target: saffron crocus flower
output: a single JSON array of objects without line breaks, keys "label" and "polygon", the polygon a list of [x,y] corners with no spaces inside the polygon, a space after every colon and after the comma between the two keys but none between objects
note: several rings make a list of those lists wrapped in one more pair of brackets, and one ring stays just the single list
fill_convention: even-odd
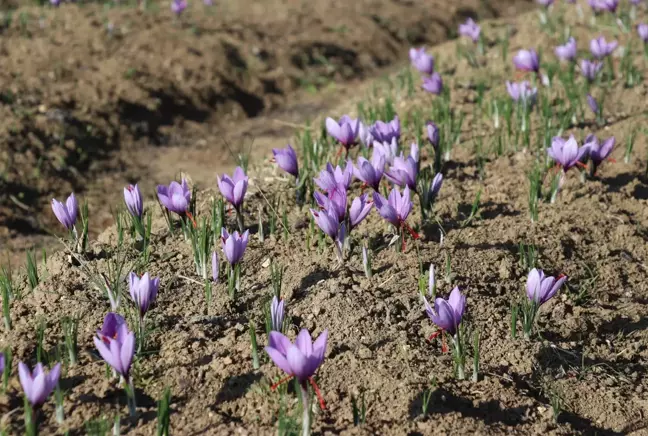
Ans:
[{"label": "saffron crocus flower", "polygon": [[528,81],[519,82],[519,83],[506,81],[507,90],[512,100],[518,103],[522,103],[528,107],[532,107],[536,101],[537,93],[537,88],[531,88],[531,87]]},{"label": "saffron crocus flower", "polygon": [[390,143],[384,142],[386,143],[374,142],[374,152],[380,153],[384,157],[385,163],[389,165],[393,164],[394,158],[396,157],[398,150],[398,146],[396,138],[392,138],[392,140]]},{"label": "saffron crocus flower", "polygon": [[419,48],[410,48],[409,53],[410,60],[413,66],[420,72],[424,74],[432,74],[434,71],[434,57],[426,53],[424,46]]},{"label": "saffron crocus flower", "polygon": [[436,298],[433,309],[425,297],[423,298],[426,312],[431,321],[444,331],[453,336],[456,334],[464,313],[466,304],[466,296],[462,295],[458,287],[455,287],[447,300],[440,298]]},{"label": "saffron crocus flower", "polygon": [[436,151],[438,149],[440,138],[440,134],[438,126],[434,123],[429,121],[426,125],[428,139],[430,143]]},{"label": "saffron crocus flower", "polygon": [[362,144],[366,147],[372,147],[374,140],[370,130],[370,126],[368,126],[361,121],[359,121],[358,134],[358,138]]},{"label": "saffron crocus flower", "polygon": [[126,327],[124,337],[111,338],[95,336],[93,339],[95,346],[103,359],[119,374],[127,380],[129,380],[130,370],[135,350],[135,334]]},{"label": "saffron crocus flower", "polygon": [[615,13],[617,9],[619,4],[619,0],[588,0],[588,3],[595,13],[608,12]]},{"label": "saffron crocus flower", "polygon": [[249,178],[246,175],[244,171],[240,166],[235,168],[232,178],[225,174],[221,177],[217,176],[217,182],[219,190],[225,199],[238,211],[242,205],[247,190]]},{"label": "saffron crocus flower", "polygon": [[422,88],[426,91],[433,94],[438,95],[442,94],[443,88],[443,82],[441,77],[439,73],[435,72],[429,77],[423,77],[423,81]]},{"label": "saffron crocus flower", "polygon": [[122,341],[125,339],[128,332],[128,328],[125,319],[120,315],[110,311],[104,318],[103,324],[101,329],[97,331],[97,336],[105,343],[109,345],[109,340],[115,340]]},{"label": "saffron crocus flower", "polygon": [[412,208],[412,203],[410,197],[410,191],[408,187],[405,187],[402,195],[396,186],[391,191],[387,199],[375,191],[373,197],[376,208],[380,215],[387,221],[396,227],[399,228],[403,227],[408,216]]},{"label": "saffron crocus flower", "polygon": [[594,176],[598,167],[605,160],[609,157],[613,150],[615,143],[615,137],[611,137],[601,143],[595,135],[591,134],[585,138],[584,148],[585,146],[588,150],[589,156],[592,162],[591,173]]},{"label": "saffron crocus flower", "polygon": [[357,163],[354,167],[353,171],[356,178],[357,178],[372,188],[377,191],[384,172],[385,159],[381,152],[374,149],[371,160],[370,162],[362,156],[358,157]]},{"label": "saffron crocus flower", "polygon": [[560,45],[555,48],[555,53],[558,58],[565,61],[575,61],[577,54],[577,45],[576,40],[571,36],[568,41],[564,45]]},{"label": "saffron crocus flower", "polygon": [[271,330],[278,332],[282,332],[283,327],[284,315],[284,299],[279,300],[276,296],[274,296],[271,303],[270,308]]},{"label": "saffron crocus flower", "polygon": [[458,31],[459,35],[467,37],[471,39],[475,44],[479,41],[481,30],[480,26],[471,18],[468,18],[465,23],[459,25]]},{"label": "saffron crocus flower", "polygon": [[557,279],[551,276],[545,276],[542,270],[539,270],[534,268],[529,273],[526,286],[527,288],[527,295],[530,300],[539,306],[543,304],[555,295],[566,280],[566,276],[562,276]]},{"label": "saffron crocus flower", "polygon": [[134,217],[141,218],[143,211],[143,202],[140,190],[137,184],[133,185],[129,185],[124,188],[124,198],[127,208],[128,212]]},{"label": "saffron crocus flower", "polygon": [[292,175],[297,179],[299,175],[298,166],[298,162],[296,154],[294,150],[291,145],[287,145],[287,147],[283,149],[274,149],[272,150],[274,157],[274,159],[279,167],[286,172]]},{"label": "saffron crocus flower", "polygon": [[178,16],[186,9],[187,5],[187,1],[185,0],[172,0],[171,3],[170,8],[171,6],[171,11]]},{"label": "saffron crocus flower", "polygon": [[339,262],[343,262],[342,249],[346,235],[346,229],[344,223],[340,222],[337,212],[331,208],[318,211],[311,209],[309,209],[318,227],[327,235],[333,239],[335,248],[335,252]]},{"label": "saffron crocus flower", "polygon": [[59,221],[66,229],[71,230],[74,228],[76,222],[78,211],[78,202],[73,192],[67,199],[65,205],[57,200],[53,198],[51,204],[53,212]]},{"label": "saffron crocus flower", "polygon": [[344,220],[346,214],[347,196],[346,191],[340,188],[329,191],[328,196],[318,192],[314,192],[314,198],[321,209],[326,210],[334,214],[338,217],[338,221],[341,222]]},{"label": "saffron crocus flower", "polygon": [[223,227],[221,235],[222,245],[223,251],[227,260],[231,265],[235,265],[241,262],[247,246],[249,237],[249,230],[246,230],[241,236],[237,230],[230,234]]},{"label": "saffron crocus flower", "polygon": [[272,361],[282,370],[290,376],[297,378],[300,384],[303,384],[310,380],[324,360],[326,350],[328,335],[328,330],[324,330],[317,339],[313,342],[309,333],[306,329],[302,329],[299,333],[294,344],[284,335],[276,331],[270,332],[269,339],[269,344],[265,349]]},{"label": "saffron crocus flower", "polygon": [[637,32],[640,38],[644,43],[648,43],[648,24],[644,23],[641,23],[637,25]]},{"label": "saffron crocus flower", "polygon": [[552,140],[552,144],[551,148],[547,149],[548,155],[557,163],[561,166],[565,172],[574,166],[585,157],[588,151],[587,147],[579,147],[577,141],[572,134],[567,141],[560,137],[554,137]]},{"label": "saffron crocus flower", "polygon": [[580,69],[581,73],[589,82],[593,82],[598,74],[601,70],[603,66],[602,62],[596,61],[591,61],[584,59],[580,63]]},{"label": "saffron crocus flower", "polygon": [[591,94],[587,94],[586,98],[587,100],[588,105],[592,112],[598,117],[599,113],[599,108],[600,110],[598,103],[595,99]]},{"label": "saffron crocus flower", "polygon": [[385,176],[393,183],[401,187],[406,186],[412,190],[416,191],[416,185],[418,173],[418,163],[411,155],[406,159],[401,156],[394,158],[393,164],[388,171],[385,172]]},{"label": "saffron crocus flower", "polygon": [[400,124],[400,120],[398,116],[395,116],[393,120],[389,121],[390,122],[377,121],[368,129],[374,139],[374,140],[383,143],[391,143],[393,139],[399,140],[401,132]]},{"label": "saffron crocus flower", "polygon": [[212,251],[212,281],[216,283],[219,281],[219,259],[218,255],[216,251]]},{"label": "saffron crocus flower", "polygon": [[594,57],[598,59],[602,59],[612,54],[618,45],[618,41],[613,41],[607,42],[603,36],[599,36],[598,38],[595,38],[590,41],[590,51]]},{"label": "saffron crocus flower", "polygon": [[434,202],[436,199],[441,188],[443,181],[443,177],[441,173],[437,173],[434,177],[432,181],[429,189],[428,196],[430,202]]},{"label": "saffron crocus flower", "polygon": [[45,402],[51,393],[55,388],[58,382],[60,375],[60,363],[57,363],[48,373],[40,362],[36,364],[32,373],[27,365],[20,361],[18,365],[19,379],[25,396],[29,402],[33,407],[41,405]]},{"label": "saffron crocus flower", "polygon": [[327,192],[332,191],[337,189],[347,191],[351,183],[353,174],[353,163],[349,160],[346,164],[344,171],[338,166],[334,167],[329,163],[327,163],[326,168],[321,171],[318,178],[313,178],[314,182],[324,191]]},{"label": "saffron crocus flower", "polygon": [[191,191],[186,180],[183,178],[180,184],[175,181],[171,182],[169,186],[161,185],[157,185],[157,193],[159,201],[166,209],[179,215],[186,215],[191,201]]},{"label": "saffron crocus flower", "polygon": [[371,210],[373,206],[373,202],[367,199],[368,195],[366,193],[354,199],[349,210],[349,232],[365,219]]},{"label": "saffron crocus flower", "polygon": [[158,292],[159,284],[159,278],[151,278],[148,272],[139,277],[133,272],[131,272],[128,277],[129,283],[129,291],[132,299],[138,307],[141,318],[145,315],[155,300]]},{"label": "saffron crocus flower", "polygon": [[0,374],[2,374],[4,373],[5,365],[5,357],[4,353],[0,353]]},{"label": "saffron crocus flower", "polygon": [[338,122],[329,117],[325,121],[327,132],[341,144],[347,151],[351,146],[355,144],[359,129],[359,119],[353,119],[346,115],[343,115]]},{"label": "saffron crocus flower", "polygon": [[554,0],[536,0],[536,1],[539,5],[547,7],[547,8],[551,6],[554,2]]},{"label": "saffron crocus flower", "polygon": [[538,73],[540,66],[539,56],[535,50],[519,50],[517,54],[513,58],[513,62],[516,68],[521,71],[530,71]]}]

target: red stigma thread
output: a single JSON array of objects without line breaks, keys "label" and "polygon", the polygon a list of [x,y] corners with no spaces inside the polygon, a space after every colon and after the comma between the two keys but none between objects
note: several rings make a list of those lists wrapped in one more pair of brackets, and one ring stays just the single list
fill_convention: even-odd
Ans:
[{"label": "red stigma thread", "polygon": [[188,211],[185,212],[185,213],[187,217],[191,220],[192,223],[194,228],[197,228],[197,225],[195,220],[191,213]]},{"label": "red stigma thread", "polygon": [[322,395],[317,385],[311,376],[309,379],[308,379],[313,387],[314,390],[318,399],[320,406],[321,409],[324,410],[326,409],[325,403]]},{"label": "red stigma thread", "polygon": [[271,390],[275,391],[277,387],[286,382],[290,380],[295,376],[291,375],[287,377],[283,379],[282,379],[276,383],[271,386]]}]

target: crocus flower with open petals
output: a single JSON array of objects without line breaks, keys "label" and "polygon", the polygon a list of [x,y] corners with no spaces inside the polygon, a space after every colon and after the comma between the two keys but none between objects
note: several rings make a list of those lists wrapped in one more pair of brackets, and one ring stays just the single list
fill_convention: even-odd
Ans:
[{"label": "crocus flower with open petals", "polygon": [[76,222],[78,211],[78,202],[73,192],[67,199],[65,205],[57,200],[53,198],[51,204],[53,212],[59,221],[66,229],[71,230],[74,228]]},{"label": "crocus flower with open petals", "polygon": [[616,49],[618,45],[618,41],[613,41],[607,42],[603,36],[599,36],[598,38],[595,38],[590,41],[590,51],[594,57],[598,59],[602,59],[612,54],[612,52]]},{"label": "crocus flower with open petals", "polygon": [[241,167],[236,167],[233,174],[233,177],[229,177],[229,175],[225,174],[221,177],[217,175],[217,182],[219,190],[225,199],[238,210],[242,205],[247,190],[249,178],[246,175],[244,171]]},{"label": "crocus flower with open petals", "polygon": [[458,31],[459,35],[469,37],[475,44],[479,41],[481,30],[480,26],[471,18],[468,18],[465,23],[459,25]]},{"label": "crocus flower with open petals", "polygon": [[265,349],[269,356],[276,365],[287,374],[296,378],[302,384],[309,380],[315,373],[324,360],[326,350],[328,335],[328,330],[324,330],[317,339],[313,342],[309,333],[306,329],[302,329],[299,333],[294,344],[284,335],[276,331],[270,332],[269,339],[269,344]]},{"label": "crocus flower with open petals", "polygon": [[364,220],[371,210],[373,206],[373,202],[367,199],[368,195],[366,193],[354,199],[349,210],[349,232],[355,227],[363,220]]},{"label": "crocus flower with open petals", "polygon": [[526,71],[539,72],[540,64],[539,56],[535,50],[519,50],[517,54],[513,58],[513,62],[516,68],[521,71]]},{"label": "crocus flower with open petals", "polygon": [[615,13],[617,9],[619,4],[619,0],[588,0],[588,3],[595,13],[608,12]]},{"label": "crocus flower with open petals", "polygon": [[130,214],[134,217],[141,218],[143,211],[143,202],[140,190],[137,184],[135,185],[129,185],[124,188],[124,197],[127,208]]},{"label": "crocus flower with open petals", "polygon": [[395,115],[394,119],[388,122],[384,122],[379,120],[374,123],[369,129],[369,131],[374,140],[383,143],[390,143],[394,138],[397,140],[399,139],[401,134],[400,121],[399,117]]},{"label": "crocus flower with open petals", "polygon": [[458,287],[455,287],[447,300],[440,298],[436,298],[433,309],[425,297],[423,297],[426,313],[433,323],[450,335],[454,336],[462,320],[466,304],[466,296],[462,295]]},{"label": "crocus flower with open petals", "polygon": [[637,32],[640,38],[644,43],[648,43],[648,24],[644,23],[641,23],[637,25]]},{"label": "crocus flower with open petals", "polygon": [[405,159],[404,157],[400,156],[395,158],[392,166],[385,172],[385,176],[393,183],[402,187],[407,186],[412,190],[416,191],[416,185],[418,173],[418,162],[411,156]]},{"label": "crocus flower with open petals", "polygon": [[273,149],[274,160],[281,169],[297,178],[298,178],[299,174],[298,167],[298,162],[297,157],[295,151],[291,146],[292,145],[287,145],[287,147],[283,149]]},{"label": "crocus flower with open petals", "polygon": [[18,365],[19,379],[24,393],[27,399],[32,406],[37,406],[43,404],[57,385],[60,375],[60,370],[61,366],[59,362],[47,373],[42,363],[37,363],[32,373],[27,365],[20,361]]},{"label": "crocus flower with open petals", "polygon": [[274,296],[271,303],[270,308],[271,329],[277,332],[281,332],[283,328],[284,314],[284,299],[279,300],[276,296]]},{"label": "crocus flower with open petals", "polygon": [[227,261],[232,265],[238,264],[242,259],[248,243],[249,235],[249,230],[246,230],[241,236],[237,230],[230,234],[223,228],[221,233],[222,247]]},{"label": "crocus flower with open petals", "polygon": [[135,334],[126,328],[124,336],[115,338],[116,339],[96,336],[93,338],[94,343],[102,358],[119,374],[128,381],[132,362],[135,350]]},{"label": "crocus flower with open petals", "polygon": [[381,152],[374,149],[371,160],[370,162],[362,156],[358,157],[357,163],[354,167],[354,176],[372,188],[377,191],[384,172],[385,158]]},{"label": "crocus flower with open petals", "polygon": [[517,103],[521,103],[529,107],[533,106],[536,100],[537,94],[537,88],[531,88],[531,87],[528,81],[519,82],[519,83],[506,81],[507,90],[512,100]]},{"label": "crocus flower with open petals", "polygon": [[398,144],[396,138],[393,138],[391,142],[387,143],[374,142],[374,151],[381,154],[384,158],[385,164],[392,165],[395,157],[396,157],[398,150]]},{"label": "crocus flower with open petals", "polygon": [[547,149],[548,155],[557,163],[561,166],[565,172],[577,164],[581,159],[585,157],[588,152],[588,147],[579,147],[577,142],[573,135],[572,135],[566,140],[560,137],[554,137],[552,140],[552,144],[551,148]]},{"label": "crocus flower with open petals", "polygon": [[443,82],[441,77],[439,73],[435,72],[429,77],[423,77],[423,81],[422,88],[426,91],[433,94],[438,95],[442,94],[443,88]]},{"label": "crocus flower with open petals", "polygon": [[142,317],[146,314],[150,307],[154,302],[158,293],[159,283],[159,278],[151,278],[148,272],[139,277],[133,272],[131,272],[128,277],[129,283],[129,288],[130,296],[137,306]]},{"label": "crocus flower with open petals", "polygon": [[545,276],[542,270],[539,270],[534,268],[529,273],[526,286],[527,288],[527,297],[539,306],[543,304],[555,295],[566,280],[566,276],[560,276],[557,280],[552,276]]},{"label": "crocus flower with open petals", "polygon": [[568,41],[563,45],[557,46],[555,49],[555,53],[558,58],[565,61],[575,61],[577,54],[577,45],[576,40],[571,36]]},{"label": "crocus flower with open petals", "polygon": [[590,61],[586,59],[582,59],[580,63],[580,69],[581,73],[589,82],[593,82],[598,74],[601,70],[603,66],[602,62],[596,61]]},{"label": "crocus flower with open petals", "polygon": [[420,72],[424,74],[431,74],[434,70],[434,57],[426,53],[424,46],[419,48],[410,48],[409,53],[410,60],[413,66]]},{"label": "crocus flower with open petals", "polygon": [[589,156],[593,164],[592,173],[594,174],[598,166],[609,157],[613,150],[615,143],[615,137],[611,137],[601,143],[595,135],[591,134],[585,138],[584,147],[588,148]]},{"label": "crocus flower with open petals", "polygon": [[170,4],[171,11],[175,14],[179,16],[186,8],[188,4],[186,0],[171,0],[171,6]]},{"label": "crocus flower with open petals", "polygon": [[125,339],[128,332],[128,328],[125,319],[120,315],[110,311],[104,318],[103,324],[101,329],[97,331],[97,336],[108,345],[110,340],[115,340],[122,341]]},{"label": "crocus flower with open petals", "polygon": [[433,122],[429,121],[426,125],[428,140],[435,150],[437,150],[439,145],[440,139],[440,134],[438,126]]},{"label": "crocus flower with open petals", "polygon": [[327,163],[326,168],[321,171],[318,178],[313,178],[314,182],[324,191],[327,192],[332,191],[337,189],[347,191],[351,183],[353,174],[353,166],[352,161],[348,160],[343,171],[339,166],[334,167],[329,163]]},{"label": "crocus flower with open petals", "polygon": [[398,228],[402,227],[412,209],[412,203],[410,197],[410,190],[406,186],[402,194],[402,195],[396,186],[391,191],[387,199],[375,191],[373,197],[376,208],[380,215],[387,221]]},{"label": "crocus flower with open petals", "polygon": [[166,209],[179,215],[184,215],[187,213],[191,199],[191,191],[186,180],[183,178],[180,184],[175,181],[171,182],[169,186],[161,185],[157,185],[157,193],[159,201]]},{"label": "crocus flower with open petals", "polygon": [[351,146],[355,144],[358,134],[360,121],[357,119],[353,119],[346,115],[343,115],[338,122],[329,117],[325,121],[327,132],[341,144],[347,151]]},{"label": "crocus flower with open petals", "polygon": [[347,192],[343,189],[340,188],[329,191],[327,195],[317,192],[314,193],[314,197],[320,208],[329,211],[337,216],[339,223],[343,221],[346,215],[347,197]]}]

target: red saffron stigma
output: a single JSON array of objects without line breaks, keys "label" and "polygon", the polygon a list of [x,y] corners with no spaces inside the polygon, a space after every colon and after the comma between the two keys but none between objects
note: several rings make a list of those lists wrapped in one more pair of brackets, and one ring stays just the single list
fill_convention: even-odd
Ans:
[{"label": "red saffron stigma", "polygon": [[197,228],[197,225],[195,220],[192,215],[189,211],[186,211],[185,213],[187,217],[191,220],[192,223],[194,228]]},{"label": "red saffron stigma", "polygon": [[576,165],[584,169],[587,169],[587,167],[583,162],[577,161],[575,165]]},{"label": "red saffron stigma", "polygon": [[320,405],[321,410],[325,410],[326,408],[325,403],[321,393],[317,385],[311,376],[310,378],[309,376],[309,380],[314,389]]},{"label": "red saffron stigma", "polygon": [[613,163],[617,163],[617,161],[615,159],[610,157],[611,158],[606,159],[609,161]]},{"label": "red saffron stigma", "polygon": [[276,383],[271,386],[271,390],[275,390],[277,387],[286,382],[290,380],[295,376],[291,375],[287,377],[283,379],[282,379]]}]

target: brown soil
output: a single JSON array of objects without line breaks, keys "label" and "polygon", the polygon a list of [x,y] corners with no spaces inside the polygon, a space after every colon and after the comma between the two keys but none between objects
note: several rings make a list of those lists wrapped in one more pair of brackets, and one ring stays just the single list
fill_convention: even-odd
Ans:
[{"label": "brown soil", "polygon": [[[267,218],[278,201],[286,208],[290,232],[286,241],[280,233],[259,242],[256,224],[245,256],[242,292],[236,303],[227,299],[225,283],[215,285],[213,304],[207,309],[195,272],[191,250],[180,234],[170,236],[160,215],[154,221],[153,256],[147,271],[161,278],[161,293],[150,315],[154,329],[147,352],[137,358],[138,419],[128,419],[122,392],[107,378],[90,340],[110,307],[78,267],[72,267],[65,252],[49,256],[46,281],[12,306],[13,330],[4,336],[0,346],[11,345],[15,358],[34,362],[37,321],[47,320],[46,348],[62,341],[59,320],[64,313],[80,315],[80,363],[64,370],[66,424],[59,428],[54,419],[52,399],[44,408],[41,434],[83,434],[85,420],[122,415],[122,433],[154,434],[156,402],[166,385],[173,391],[172,434],[274,434],[280,407],[279,393],[268,388],[281,374],[261,351],[262,368],[253,371],[247,326],[250,319],[262,326],[262,309],[271,294],[269,258],[286,267],[283,290],[294,331],[303,327],[318,335],[325,327],[331,332],[326,359],[316,376],[328,408],[315,411],[314,430],[320,434],[572,434],[648,435],[647,369],[648,361],[648,288],[646,284],[648,182],[644,176],[648,146],[644,134],[637,135],[630,164],[622,163],[623,147],[630,134],[645,122],[645,83],[627,89],[619,79],[613,83],[605,100],[606,127],[598,129],[591,114],[566,130],[582,138],[588,133],[617,137],[616,163],[605,162],[596,179],[583,182],[571,171],[556,204],[541,203],[539,223],[529,222],[527,174],[538,155],[545,155],[535,135],[541,130],[540,118],[534,114],[531,151],[509,143],[502,157],[488,148],[482,165],[474,152],[481,137],[487,149],[495,132],[488,117],[477,108],[477,83],[486,83],[487,95],[505,95],[504,80],[513,75],[510,59],[504,64],[499,44],[489,48],[480,70],[455,57],[457,41],[433,48],[442,62],[441,72],[452,91],[453,106],[466,114],[459,146],[455,146],[436,210],[440,222],[421,227],[422,238],[404,254],[387,247],[391,234],[374,210],[355,232],[355,249],[342,267],[336,267],[330,247],[307,246],[307,208],[296,207],[288,179],[262,162],[254,168],[245,209],[247,223],[255,223],[259,206]],[[424,313],[418,291],[419,262],[437,267],[442,295],[458,284],[469,297],[465,323],[481,332],[481,373],[479,382],[457,381],[452,377],[452,361],[438,340],[427,340],[435,330]],[[540,249],[539,266],[551,274],[566,273],[569,284],[540,310],[539,337],[529,341],[510,338],[509,305],[523,290],[527,272],[518,261],[518,243],[533,243]],[[196,172],[190,175],[205,186],[220,163],[208,161],[219,128],[212,125],[149,155],[148,174],[164,175],[164,182],[194,159]],[[307,98],[304,108],[325,106],[330,114],[348,112],[360,98],[368,105],[380,106],[390,96],[403,120],[415,113],[429,114],[430,98],[417,90],[412,98],[403,87],[381,83],[343,87],[333,94],[347,96],[339,105],[311,106]],[[548,59],[556,40],[539,30],[535,12],[507,22],[493,21],[484,30],[493,43],[511,26],[510,53],[522,47],[541,47]],[[0,396],[0,410],[11,434],[22,432],[20,390],[15,376],[7,395]],[[103,232],[88,257],[91,271],[104,271],[115,256],[115,230]],[[241,125],[269,129],[267,147],[286,124],[271,124],[272,118],[302,124],[298,113],[281,114]],[[374,277],[365,279],[357,246],[364,238],[374,250]],[[353,427],[351,398],[364,391],[368,410],[365,425]],[[483,189],[480,217],[467,226],[461,226],[479,189]],[[567,15],[581,49],[594,32]],[[199,213],[206,216],[210,198],[218,194],[207,190],[198,196]],[[556,423],[552,418],[551,395],[560,395],[564,406]],[[421,413],[424,391],[431,388],[431,378],[436,377],[427,417]],[[188,132],[202,123],[184,121],[167,132]],[[410,122],[400,143],[407,144],[417,135]],[[289,388],[288,414],[298,410],[297,400]],[[421,222],[417,204],[409,222]],[[267,343],[266,335],[258,328],[260,347]],[[444,266],[449,258],[452,274],[447,276]],[[187,154],[181,143],[194,144]],[[439,239],[440,226],[446,234],[442,244]],[[558,108],[559,90],[551,102]],[[638,52],[634,62],[644,65]],[[159,215],[156,204],[147,205]]]}]

